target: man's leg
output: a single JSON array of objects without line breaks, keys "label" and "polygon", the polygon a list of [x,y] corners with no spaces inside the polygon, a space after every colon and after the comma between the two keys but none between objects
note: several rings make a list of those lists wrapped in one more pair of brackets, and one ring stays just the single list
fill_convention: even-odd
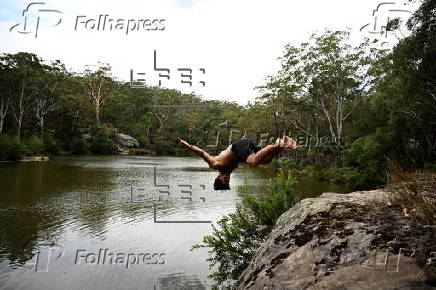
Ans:
[{"label": "man's leg", "polygon": [[256,153],[254,154],[249,155],[246,161],[246,162],[249,166],[254,167],[258,166],[259,164],[271,162],[273,158],[277,156],[283,149],[283,147],[278,144],[270,144],[272,145],[268,145]]},{"label": "man's leg", "polygon": [[251,167],[255,167],[260,164],[267,163],[271,162],[273,158],[277,156],[282,150],[287,149],[294,149],[294,150],[298,149],[298,146],[294,140],[287,136],[284,136],[281,140],[279,137],[274,144],[268,145],[261,150],[256,153],[257,154],[252,154],[248,157],[246,161]]}]

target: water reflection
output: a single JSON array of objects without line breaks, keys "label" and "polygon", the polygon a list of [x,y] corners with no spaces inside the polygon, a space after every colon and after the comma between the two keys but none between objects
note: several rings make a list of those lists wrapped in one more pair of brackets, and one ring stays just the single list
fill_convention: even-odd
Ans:
[{"label": "water reflection", "polygon": [[[210,281],[206,278],[210,271],[206,260],[208,256],[206,249],[190,251],[192,245],[199,242],[204,235],[211,233],[211,225],[207,223],[202,224],[154,223],[154,214],[159,221],[217,221],[225,214],[232,212],[237,201],[236,186],[243,184],[245,179],[249,179],[255,188],[260,188],[268,178],[273,176],[273,172],[261,168],[253,169],[242,166],[233,174],[231,182],[233,191],[213,191],[212,184],[217,172],[209,170],[199,158],[145,157],[116,156],[100,157],[80,157],[64,157],[45,163],[0,163],[0,288],[46,289],[67,288],[117,288],[168,289],[208,289]],[[165,253],[165,263],[161,265],[136,264],[127,268],[121,265],[76,264],[77,250],[85,250],[91,253],[98,253],[103,248],[118,253]],[[319,184],[303,183],[298,186],[303,186],[314,195],[320,194]],[[48,268],[46,272],[35,271],[38,250],[40,269]],[[190,185],[191,194],[187,193],[185,188],[178,185]],[[154,167],[157,167],[157,180],[154,180]],[[158,205],[156,214],[153,209],[156,201]],[[58,255],[60,246],[63,250],[62,255]],[[155,185],[168,185],[168,187],[159,187]],[[132,193],[136,199],[132,201]]]}]

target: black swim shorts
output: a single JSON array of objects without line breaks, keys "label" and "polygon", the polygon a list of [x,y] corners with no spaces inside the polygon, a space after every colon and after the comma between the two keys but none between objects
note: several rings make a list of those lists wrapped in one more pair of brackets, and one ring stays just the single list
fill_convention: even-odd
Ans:
[{"label": "black swim shorts", "polygon": [[261,150],[261,147],[257,145],[257,144],[256,140],[243,138],[233,143],[231,149],[238,159],[238,162],[246,162],[246,160],[248,156]]}]

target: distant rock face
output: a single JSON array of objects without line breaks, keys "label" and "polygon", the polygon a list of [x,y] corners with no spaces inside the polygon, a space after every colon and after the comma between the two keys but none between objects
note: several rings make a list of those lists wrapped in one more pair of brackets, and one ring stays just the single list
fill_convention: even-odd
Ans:
[{"label": "distant rock face", "polygon": [[49,161],[49,157],[45,156],[25,156],[27,157],[23,157],[20,161],[25,162],[34,162]]},{"label": "distant rock face", "polygon": [[85,141],[91,141],[92,137],[90,134],[83,134],[82,137]]},{"label": "distant rock face", "polygon": [[386,192],[379,190],[345,194],[325,193],[319,197],[304,199],[280,217],[273,231],[259,249],[247,268],[241,275],[236,284],[236,289],[436,289],[436,235],[436,227],[424,226],[413,222],[404,216],[401,209],[390,206]]},{"label": "distant rock face", "polygon": [[139,147],[139,143],[138,140],[137,140],[131,136],[124,134],[116,134],[114,138],[116,143],[122,147],[131,148],[137,148]]}]

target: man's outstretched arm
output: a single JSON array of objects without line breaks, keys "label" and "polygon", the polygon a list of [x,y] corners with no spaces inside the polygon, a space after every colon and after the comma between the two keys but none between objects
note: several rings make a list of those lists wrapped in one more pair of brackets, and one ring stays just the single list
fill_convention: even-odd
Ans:
[{"label": "man's outstretched arm", "polygon": [[209,154],[205,151],[197,147],[192,145],[185,141],[181,139],[177,138],[177,141],[193,152],[197,155],[201,157],[205,162],[207,162],[210,168],[215,169],[217,163],[214,157]]}]

